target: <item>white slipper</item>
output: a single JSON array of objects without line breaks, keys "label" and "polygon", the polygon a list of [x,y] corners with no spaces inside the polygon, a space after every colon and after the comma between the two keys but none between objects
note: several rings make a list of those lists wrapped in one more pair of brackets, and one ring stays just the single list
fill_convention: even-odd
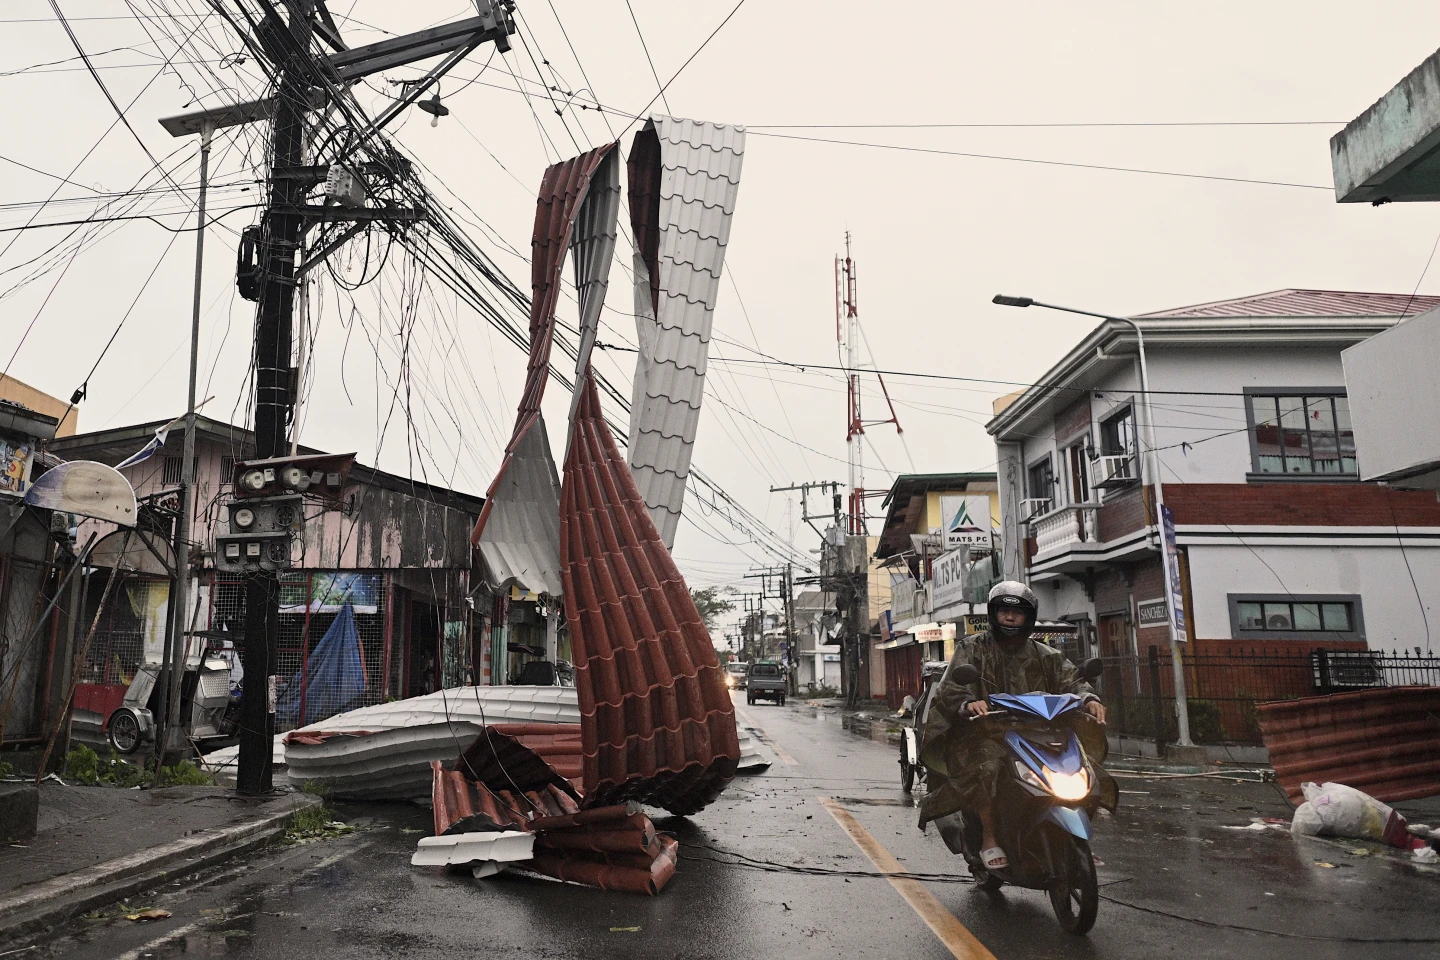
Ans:
[{"label": "white slipper", "polygon": [[1008,868],[1008,858],[1002,849],[997,846],[981,850],[980,857],[986,870],[992,871]]}]

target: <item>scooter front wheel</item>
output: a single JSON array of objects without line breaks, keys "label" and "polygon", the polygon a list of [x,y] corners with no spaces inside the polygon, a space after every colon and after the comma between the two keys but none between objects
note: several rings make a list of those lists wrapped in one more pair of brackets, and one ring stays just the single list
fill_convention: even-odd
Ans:
[{"label": "scooter front wheel", "polygon": [[1083,935],[1089,932],[1096,920],[1098,909],[1098,887],[1093,858],[1087,841],[1067,835],[1062,848],[1057,851],[1057,875],[1049,891],[1052,907],[1061,926],[1068,934]]}]

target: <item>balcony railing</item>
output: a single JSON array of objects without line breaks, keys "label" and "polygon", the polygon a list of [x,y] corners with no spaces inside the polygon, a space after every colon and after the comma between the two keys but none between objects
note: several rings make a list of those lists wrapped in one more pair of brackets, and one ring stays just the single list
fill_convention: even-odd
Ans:
[{"label": "balcony railing", "polygon": [[1030,498],[1020,501],[1020,522],[1030,522],[1050,512],[1053,508],[1053,500],[1049,498]]},{"label": "balcony railing", "polygon": [[1062,548],[1071,543],[1097,541],[1098,504],[1072,504],[1051,511],[1031,521],[1035,538],[1037,555]]}]

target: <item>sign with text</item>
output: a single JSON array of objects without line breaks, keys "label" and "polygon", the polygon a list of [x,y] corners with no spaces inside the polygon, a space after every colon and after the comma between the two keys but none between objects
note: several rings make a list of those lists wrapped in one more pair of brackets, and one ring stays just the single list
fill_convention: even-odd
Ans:
[{"label": "sign with text", "polygon": [[1182,642],[1187,639],[1187,630],[1184,611],[1183,588],[1180,572],[1173,513],[1168,506],[1162,505],[1160,509],[1163,535],[1163,556],[1167,581],[1171,615],[1173,619],[1175,640]]},{"label": "sign with text", "polygon": [[964,600],[964,569],[969,559],[970,551],[969,547],[962,547],[946,553],[933,562],[931,587],[934,609],[939,609]]},{"label": "sign with text", "polygon": [[1144,600],[1137,602],[1137,624],[1138,628],[1157,627],[1165,627],[1168,621],[1168,609],[1164,596],[1154,599]]},{"label": "sign with text", "polygon": [[986,495],[942,495],[940,499],[945,549],[950,550],[961,547],[992,549],[992,520],[990,498]]}]

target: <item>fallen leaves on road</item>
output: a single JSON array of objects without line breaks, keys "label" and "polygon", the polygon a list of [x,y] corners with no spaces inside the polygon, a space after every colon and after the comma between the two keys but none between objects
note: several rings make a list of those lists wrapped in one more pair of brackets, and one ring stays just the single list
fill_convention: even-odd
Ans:
[{"label": "fallen leaves on road", "polygon": [[1316,866],[1329,869],[1336,869],[1336,864],[1328,862],[1316,860],[1314,862]]},{"label": "fallen leaves on road", "polygon": [[133,922],[146,922],[168,918],[172,916],[171,912],[160,908],[149,908],[134,913],[126,914],[126,919]]}]

